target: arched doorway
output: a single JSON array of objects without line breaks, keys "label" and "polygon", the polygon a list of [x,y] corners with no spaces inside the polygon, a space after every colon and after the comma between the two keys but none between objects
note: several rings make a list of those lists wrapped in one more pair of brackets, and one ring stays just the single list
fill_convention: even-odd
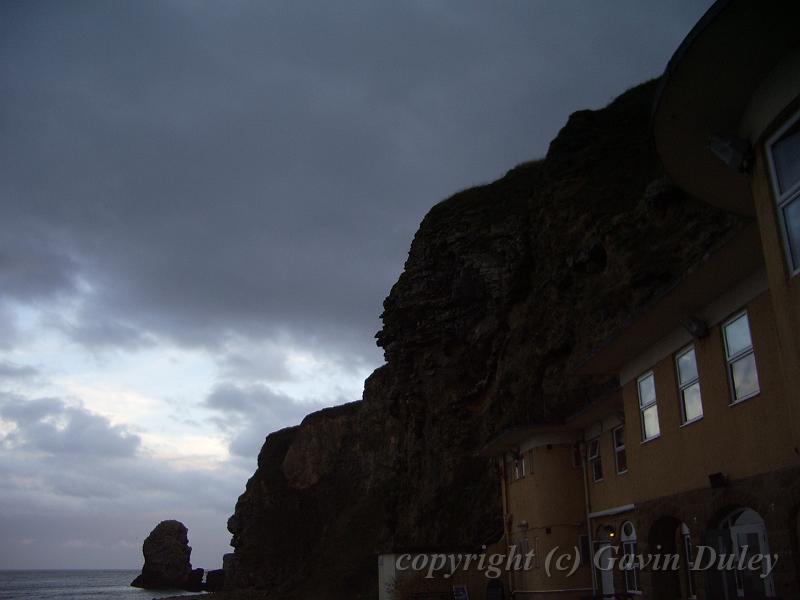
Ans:
[{"label": "arched doorway", "polygon": [[622,566],[624,571],[625,585],[626,591],[630,593],[637,593],[641,592],[640,575],[638,540],[636,529],[632,522],[627,521],[622,524],[620,531],[620,540],[622,547]]},{"label": "arched doorway", "polygon": [[793,521],[794,529],[794,538],[792,542],[792,548],[795,560],[795,574],[797,587],[800,589],[800,508],[795,513]]},{"label": "arched doorway", "polygon": [[680,561],[681,585],[683,592],[682,598],[689,600],[694,600],[696,597],[697,584],[693,567],[695,555],[694,546],[691,535],[691,531],[686,523],[682,523],[679,528],[677,539],[677,544],[680,555]]},{"label": "arched doorway", "polygon": [[616,535],[614,528],[608,525],[602,525],[597,528],[595,535],[594,548],[595,552],[593,562],[596,574],[597,590],[604,595],[611,595],[615,593],[614,578],[614,562],[615,554],[612,544]]},{"label": "arched doorway", "polygon": [[731,568],[724,569],[712,568],[706,571],[707,588],[711,597],[732,600],[739,598],[769,598],[775,596],[774,584],[769,563],[764,560],[750,564],[750,559],[755,555],[770,556],[769,542],[765,523],[760,514],[748,507],[740,507],[727,513],[719,522],[715,528],[706,532],[706,543],[719,554],[731,558]]},{"label": "arched doorway", "polygon": [[653,569],[651,573],[653,599],[673,600],[685,597],[682,590],[680,570],[675,568],[676,561],[670,557],[678,557],[678,564],[680,564],[680,557],[683,553],[683,547],[678,542],[679,536],[682,530],[682,525],[681,521],[671,516],[663,516],[654,522],[649,532],[649,552],[662,557],[660,562],[666,562],[665,568]]}]

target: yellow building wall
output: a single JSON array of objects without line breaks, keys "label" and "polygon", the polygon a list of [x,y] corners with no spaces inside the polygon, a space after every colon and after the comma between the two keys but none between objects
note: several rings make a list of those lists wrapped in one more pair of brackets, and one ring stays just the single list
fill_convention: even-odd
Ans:
[{"label": "yellow building wall", "polygon": [[563,589],[582,589],[591,588],[591,572],[588,566],[579,567],[577,572],[567,578],[566,572],[551,568],[549,576],[545,567],[546,557],[553,550],[553,557],[565,553],[574,555],[580,536],[587,534],[582,467],[573,465],[573,448],[571,444],[559,444],[534,448],[531,452],[533,469],[525,478],[515,481],[507,481],[505,490],[507,501],[506,523],[511,545],[527,537],[529,548],[536,550],[537,557],[530,571],[513,573],[512,589],[525,591]]},{"label": "yellow building wall", "polygon": [[[773,306],[776,317],[777,336],[776,341],[777,356],[786,384],[787,390],[800,390],[800,275],[792,276],[784,248],[784,244],[766,158],[763,146],[758,149],[752,182],[752,190]],[[787,407],[791,422],[795,448],[800,448],[800,394],[791,393],[786,396]],[[800,462],[800,454],[796,453],[797,461]],[[781,126],[780,121],[774,126]]]},{"label": "yellow building wall", "polygon": [[796,461],[790,415],[783,386],[776,321],[770,294],[764,293],[747,304],[748,313],[761,391],[759,395],[732,405],[721,329],[719,325],[712,327],[708,336],[695,342],[704,417],[699,420],[682,426],[678,384],[673,354],[653,365],[660,425],[660,437],[643,443],[636,379],[626,383],[622,390],[626,427],[625,431],[628,472],[617,476],[610,431],[601,435],[601,453],[604,469],[604,481],[589,484],[591,511],[595,512],[709,486],[709,473],[724,472],[733,480],[793,465]]}]

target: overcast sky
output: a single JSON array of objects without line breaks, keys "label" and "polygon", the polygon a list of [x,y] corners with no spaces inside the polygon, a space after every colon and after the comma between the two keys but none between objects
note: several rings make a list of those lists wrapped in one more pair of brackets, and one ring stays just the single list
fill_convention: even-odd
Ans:
[{"label": "overcast sky", "polygon": [[383,361],[374,343],[382,301],[401,270],[412,236],[429,206],[457,190],[497,178],[516,164],[541,156],[571,111],[602,106],[626,88],[661,73],[668,58],[710,2],[458,0],[221,2],[185,0],[99,2],[7,0],[0,3],[0,568],[139,568],[142,540],[159,520],[175,517],[188,525],[195,567],[218,568],[230,541],[225,526],[268,432],[298,422],[307,411],[360,397],[364,377]]}]

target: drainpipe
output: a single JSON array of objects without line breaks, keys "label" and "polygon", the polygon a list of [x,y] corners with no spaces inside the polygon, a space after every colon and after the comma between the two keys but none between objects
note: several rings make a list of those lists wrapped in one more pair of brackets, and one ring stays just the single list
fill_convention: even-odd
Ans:
[{"label": "drainpipe", "polygon": [[[502,454],[499,459],[500,463],[501,481],[501,488],[503,499],[504,508],[503,523],[506,551],[509,548],[511,541],[509,518],[511,517],[510,510],[510,504],[508,494],[508,482],[507,478],[505,454]],[[509,593],[513,598],[513,590],[514,582],[512,568],[507,571]]]},{"label": "drainpipe", "polygon": [[579,448],[583,477],[584,496],[585,502],[586,526],[587,531],[590,568],[592,579],[592,592],[595,596],[597,592],[597,575],[594,568],[593,553],[594,553],[592,533],[592,529],[590,519],[591,507],[589,489],[588,475],[585,457],[586,444],[583,441],[579,443]]}]

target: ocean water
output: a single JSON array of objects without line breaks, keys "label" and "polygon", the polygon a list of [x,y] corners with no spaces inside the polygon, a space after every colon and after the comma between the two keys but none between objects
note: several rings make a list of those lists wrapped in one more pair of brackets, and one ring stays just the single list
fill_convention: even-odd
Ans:
[{"label": "ocean water", "polygon": [[133,570],[114,570],[88,571],[82,570],[42,571],[0,571],[0,600],[146,600],[188,594],[173,590],[146,590],[130,587],[130,582],[138,575],[139,571]]}]

